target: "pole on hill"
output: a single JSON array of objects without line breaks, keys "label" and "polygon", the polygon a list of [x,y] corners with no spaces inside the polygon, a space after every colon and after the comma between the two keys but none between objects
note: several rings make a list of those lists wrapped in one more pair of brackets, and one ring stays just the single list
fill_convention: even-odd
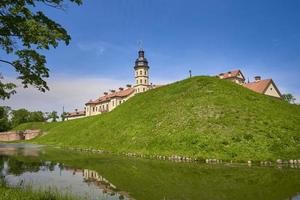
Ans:
[{"label": "pole on hill", "polygon": [[189,75],[191,79],[192,76],[192,72],[193,71],[189,70]]}]

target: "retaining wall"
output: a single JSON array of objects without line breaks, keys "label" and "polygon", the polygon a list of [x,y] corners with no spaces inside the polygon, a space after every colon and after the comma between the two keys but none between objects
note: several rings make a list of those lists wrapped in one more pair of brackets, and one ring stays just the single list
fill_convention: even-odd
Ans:
[{"label": "retaining wall", "polygon": [[15,141],[24,140],[29,140],[34,138],[41,134],[41,131],[39,130],[27,130],[23,131],[16,131],[0,132],[0,141],[5,142]]}]

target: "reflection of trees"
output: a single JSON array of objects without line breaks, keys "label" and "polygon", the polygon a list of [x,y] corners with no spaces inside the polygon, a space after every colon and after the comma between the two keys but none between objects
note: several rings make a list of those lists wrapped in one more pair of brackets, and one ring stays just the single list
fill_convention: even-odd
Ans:
[{"label": "reflection of trees", "polygon": [[[7,160],[8,170],[8,174],[16,175],[17,176],[22,174],[25,172],[37,172],[41,170],[41,168],[51,171],[54,171],[56,164],[57,163],[46,161],[28,161],[18,160],[17,158],[13,157],[9,157]],[[3,170],[4,162],[2,159],[3,164],[1,163],[0,163]]]},{"label": "reflection of trees", "polygon": [[25,172],[38,172],[40,168],[40,164],[42,163],[36,162],[31,162],[27,163],[22,161],[17,160],[13,158],[9,158],[8,163],[8,173],[11,174],[16,175],[20,175]]}]

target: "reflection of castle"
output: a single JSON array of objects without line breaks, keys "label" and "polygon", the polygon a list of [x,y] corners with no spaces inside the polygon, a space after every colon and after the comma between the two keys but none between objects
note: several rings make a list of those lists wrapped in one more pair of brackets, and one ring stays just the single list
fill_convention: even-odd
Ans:
[{"label": "reflection of castle", "polygon": [[84,169],[83,172],[84,181],[88,183],[92,183],[99,187],[101,190],[102,188],[103,193],[106,193],[112,196],[116,195],[119,196],[119,199],[124,199],[126,196],[126,199],[132,199],[127,192],[122,191],[118,191],[117,187],[111,183],[106,179],[102,176],[98,174],[98,172],[92,170],[86,169]]}]

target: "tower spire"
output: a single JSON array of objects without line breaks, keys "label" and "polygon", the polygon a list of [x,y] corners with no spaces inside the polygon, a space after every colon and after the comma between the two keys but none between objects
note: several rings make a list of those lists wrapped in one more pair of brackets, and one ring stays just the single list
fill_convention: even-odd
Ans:
[{"label": "tower spire", "polygon": [[138,52],[138,58],[136,59],[134,68],[135,72],[135,92],[138,93],[147,91],[150,87],[149,82],[149,68],[147,59],[146,59],[144,54],[144,50],[141,48]]}]

